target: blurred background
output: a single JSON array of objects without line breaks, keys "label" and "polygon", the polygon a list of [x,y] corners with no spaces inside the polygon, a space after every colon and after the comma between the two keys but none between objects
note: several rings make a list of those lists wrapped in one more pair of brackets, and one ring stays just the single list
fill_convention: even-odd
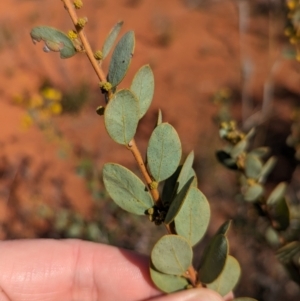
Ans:
[{"label": "blurred background", "polygon": [[[269,185],[275,185],[281,181],[288,181],[290,202],[294,211],[293,216],[299,216],[299,170],[294,148],[287,145],[286,140],[295,121],[300,92],[300,64],[297,60],[297,47],[288,34],[288,7],[285,0],[125,0],[86,0],[78,15],[89,17],[85,31],[94,51],[100,49],[108,33],[116,22],[124,20],[121,34],[134,29],[136,36],[136,48],[129,72],[120,87],[128,87],[134,75],[142,65],[149,63],[154,72],[156,89],[153,102],[148,114],[141,120],[136,139],[144,156],[148,140],[156,120],[158,109],[162,110],[163,120],[172,124],[177,130],[182,142],[184,156],[194,149],[199,187],[207,197],[211,206],[212,216],[208,234],[197,248],[199,255],[209,238],[225,220],[234,219],[230,234],[231,253],[241,262],[243,274],[235,296],[249,296],[262,300],[300,300],[300,287],[291,281],[275,257],[272,247],[266,241],[262,230],[263,223],[251,205],[241,201],[236,175],[219,164],[214,153],[224,146],[218,135],[218,120],[223,113],[225,99],[227,111],[247,133],[252,126],[257,128],[254,146],[269,146],[278,158],[278,164],[269,178]],[[103,117],[96,114],[95,108],[105,103],[98,87],[98,81],[85,55],[80,53],[71,59],[61,60],[58,53],[44,53],[42,43],[33,46],[29,33],[33,26],[48,25],[66,32],[74,28],[60,0],[8,0],[1,3],[0,20],[0,118],[1,122],[0,139],[0,239],[35,238],[62,238],[75,237],[114,245],[149,254],[154,242],[164,233],[164,229],[145,222],[145,218],[130,215],[118,208],[108,196],[103,186],[101,171],[103,164],[108,161],[122,164],[139,174],[131,154],[110,139],[104,129]],[[103,63],[104,71],[108,68],[109,56]]]}]

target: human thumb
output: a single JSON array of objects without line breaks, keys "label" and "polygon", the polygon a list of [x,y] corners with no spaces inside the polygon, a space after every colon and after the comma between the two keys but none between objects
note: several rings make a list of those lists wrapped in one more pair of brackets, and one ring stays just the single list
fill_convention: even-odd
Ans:
[{"label": "human thumb", "polygon": [[205,288],[199,288],[195,289],[191,289],[172,294],[161,296],[150,300],[155,301],[224,301],[224,300],[220,295],[215,292]]}]

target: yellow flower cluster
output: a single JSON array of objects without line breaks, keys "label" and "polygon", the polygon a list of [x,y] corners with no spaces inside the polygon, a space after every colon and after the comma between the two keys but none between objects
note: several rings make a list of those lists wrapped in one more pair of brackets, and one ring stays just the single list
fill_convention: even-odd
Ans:
[{"label": "yellow flower cluster", "polygon": [[16,95],[13,100],[16,104],[20,105],[25,108],[27,112],[22,119],[21,124],[22,128],[26,129],[30,127],[31,125],[36,124],[39,126],[44,126],[50,122],[52,116],[60,115],[62,112],[62,107],[61,103],[62,97],[62,93],[54,88],[47,87],[41,90],[40,93],[33,94],[31,97],[25,97],[20,95]]},{"label": "yellow flower cluster", "polygon": [[298,0],[291,0],[287,1],[288,14],[289,24],[285,29],[284,33],[289,39],[290,44],[295,45],[297,53],[296,55],[296,59],[299,63],[300,61],[300,1]]},{"label": "yellow flower cluster", "polygon": [[73,30],[68,31],[68,34],[67,34],[70,39],[73,40],[77,38],[78,37],[77,33]]},{"label": "yellow flower cluster", "polygon": [[80,0],[74,0],[74,2],[73,2],[76,9],[80,9],[83,5],[82,1]]}]

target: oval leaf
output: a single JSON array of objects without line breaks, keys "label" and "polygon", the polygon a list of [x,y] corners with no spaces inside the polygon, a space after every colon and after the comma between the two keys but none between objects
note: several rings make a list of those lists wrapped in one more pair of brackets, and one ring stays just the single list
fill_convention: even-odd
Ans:
[{"label": "oval leaf", "polygon": [[180,209],[187,197],[189,189],[192,187],[193,182],[194,178],[191,178],[184,186],[181,190],[176,196],[172,202],[165,218],[165,224],[170,224],[175,218],[179,212]]},{"label": "oval leaf", "polygon": [[269,154],[270,152],[270,148],[268,147],[259,147],[249,152],[249,154],[257,156],[261,158],[262,158]]},{"label": "oval leaf", "polygon": [[184,290],[189,284],[189,283],[186,278],[181,277],[167,274],[161,273],[155,270],[155,269],[152,264],[150,268],[150,275],[152,280],[157,287],[158,288],[162,291],[166,293],[172,293],[177,291]]},{"label": "oval leaf", "polygon": [[103,59],[107,56],[113,46],[114,43],[120,31],[123,24],[123,21],[119,21],[121,22],[116,23],[113,28],[112,28],[105,41],[102,49]]},{"label": "oval leaf", "polygon": [[120,144],[127,145],[132,139],[135,135],[139,119],[139,115],[138,104],[136,99],[134,95],[130,90],[124,89],[125,90],[120,90],[116,93],[114,95],[105,108],[104,117],[105,126],[111,138],[116,142]]},{"label": "oval leaf", "polygon": [[300,242],[298,241],[294,241],[287,244],[281,248],[276,252],[276,255],[280,262],[284,264],[286,264],[290,263],[293,259],[294,256],[299,252],[300,252]]},{"label": "oval leaf", "polygon": [[64,33],[54,28],[46,26],[39,26],[33,28],[30,33],[32,39],[34,43],[44,41],[45,43],[44,51],[47,52],[52,51],[56,52],[60,52],[60,57],[64,59],[72,57],[76,54],[76,50],[70,38]]},{"label": "oval leaf", "polygon": [[187,183],[190,178],[194,176],[194,171],[192,168],[193,163],[194,159],[194,151],[190,152],[185,161],[182,167],[177,181],[178,181],[178,183],[177,194],[181,190],[183,186]]},{"label": "oval leaf", "polygon": [[115,48],[110,62],[108,76],[108,80],[112,85],[113,89],[122,81],[126,74],[129,68],[133,54],[135,45],[135,39],[133,31],[129,31],[122,37],[118,43]]},{"label": "oval leaf", "polygon": [[144,65],[146,66],[141,67],[136,74],[132,82],[130,89],[136,96],[138,100],[139,104],[140,119],[141,118],[145,115],[145,114],[150,106],[151,103],[153,98],[154,92],[154,76],[152,71],[149,65]]},{"label": "oval leaf", "polygon": [[262,170],[262,168],[263,166],[261,161],[257,156],[248,154],[246,157],[245,164],[245,173],[248,178],[258,179]]},{"label": "oval leaf", "polygon": [[205,249],[200,265],[199,271],[199,275],[200,281],[206,284],[211,283],[216,280],[224,268],[228,254],[228,242],[226,237],[222,234],[217,234],[219,235],[214,236],[209,244]]},{"label": "oval leaf", "polygon": [[149,144],[147,150],[147,160],[149,168],[151,174],[157,182],[163,181],[172,175],[176,170],[179,164],[181,157],[181,143],[177,133],[173,127],[167,123],[162,123],[155,128],[150,138]]},{"label": "oval leaf", "polygon": [[243,153],[248,146],[248,140],[244,139],[242,140],[234,146],[230,152],[231,157],[234,159],[235,159],[242,153]]},{"label": "oval leaf", "polygon": [[220,275],[216,280],[211,283],[207,284],[207,287],[217,292],[222,296],[224,296],[233,290],[237,283],[240,277],[241,271],[240,266],[237,260],[233,257],[229,255],[226,261],[225,267],[224,268]]},{"label": "oval leaf", "polygon": [[120,165],[111,163],[104,164],[103,173],[103,179],[105,187],[107,191],[113,200],[123,209],[129,212],[139,215],[143,215],[147,209],[151,208],[154,204],[152,198],[150,194],[146,189],[144,183],[134,174],[131,171]]},{"label": "oval leaf", "polygon": [[284,182],[280,182],[271,193],[268,198],[267,200],[267,204],[270,205],[276,204],[280,199],[284,198],[285,192],[286,194],[287,184]]},{"label": "oval leaf", "polygon": [[186,239],[177,235],[166,235],[159,239],[156,243],[151,253],[151,259],[154,266],[156,270],[165,274],[174,275],[180,276],[184,274],[191,265],[192,261],[193,253],[191,247]]},{"label": "oval leaf", "polygon": [[176,195],[178,184],[177,180],[181,170],[182,166],[181,164],[180,166],[178,166],[175,172],[168,178],[166,180],[164,183],[162,194],[162,201],[165,207],[167,207],[171,204],[173,200]]},{"label": "oval leaf", "polygon": [[210,207],[208,202],[206,198],[202,192],[198,189],[194,187],[191,187],[184,202],[175,218],[175,222],[176,232],[180,235],[186,238],[192,246],[199,242],[205,233],[207,229],[209,223],[210,217]]},{"label": "oval leaf", "polygon": [[269,197],[267,201],[268,209],[269,212],[273,220],[273,225],[275,229],[280,230],[285,230],[289,225],[290,219],[290,215],[288,206],[286,200],[284,196],[286,191],[287,185],[283,182],[278,184]]},{"label": "oval leaf", "polygon": [[232,221],[233,220],[229,220],[225,222],[219,227],[219,228],[216,234],[220,234],[227,235],[228,230],[229,231]]},{"label": "oval leaf", "polygon": [[238,170],[238,165],[237,167],[236,160],[232,158],[231,158],[230,154],[222,150],[220,150],[216,152],[216,156],[219,162],[224,165],[228,168],[234,170]]},{"label": "oval leaf", "polygon": [[244,199],[247,201],[253,202],[257,200],[258,200],[259,197],[264,193],[264,189],[262,185],[256,183],[256,184],[249,186],[244,193]]},{"label": "oval leaf", "polygon": [[273,156],[274,157],[269,158],[269,159],[263,166],[259,177],[259,181],[260,183],[264,183],[269,174],[271,173],[275,166],[277,162],[277,158]]}]

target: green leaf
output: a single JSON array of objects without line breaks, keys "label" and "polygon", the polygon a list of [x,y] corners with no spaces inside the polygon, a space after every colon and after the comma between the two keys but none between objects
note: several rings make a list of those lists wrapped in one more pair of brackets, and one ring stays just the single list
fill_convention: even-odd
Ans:
[{"label": "green leaf", "polygon": [[138,103],[134,95],[130,90],[124,89],[125,90],[120,90],[116,93],[114,95],[105,108],[104,117],[105,126],[111,138],[116,142],[120,144],[127,145],[132,139],[135,135],[139,119],[139,112]]},{"label": "green leaf", "polygon": [[134,174],[131,171],[120,165],[111,163],[104,164],[103,173],[103,178],[106,190],[114,201],[123,209],[129,212],[139,215],[143,215],[147,209],[151,208],[154,204],[152,198],[150,194],[146,189],[144,183]]},{"label": "green leaf", "polygon": [[76,50],[71,39],[63,32],[51,27],[45,26],[39,26],[33,28],[30,33],[32,39],[34,43],[38,42],[43,41],[45,42],[44,51],[47,52],[53,51],[56,52],[60,52],[60,57],[64,59],[72,57],[76,54]]},{"label": "green leaf", "polygon": [[248,140],[252,138],[255,134],[255,128],[252,128],[247,134],[244,139],[247,139]]},{"label": "green leaf", "polygon": [[181,164],[180,166],[178,166],[175,172],[168,178],[166,180],[164,183],[162,194],[162,201],[165,207],[167,207],[171,204],[173,200],[176,195],[178,184],[177,180],[181,170],[182,166]]},{"label": "green leaf", "polygon": [[219,228],[216,234],[216,235],[219,234],[227,235],[228,232],[231,226],[232,220],[227,220],[229,221],[224,222]]},{"label": "green leaf", "polygon": [[177,180],[178,184],[177,193],[180,192],[180,191],[185,184],[189,181],[189,179],[193,177],[195,172],[194,171],[192,168],[193,163],[194,159],[194,151],[190,152],[185,161],[181,169],[179,176]]},{"label": "green leaf", "polygon": [[269,205],[276,204],[280,199],[284,198],[287,189],[287,185],[286,182],[281,182],[276,186],[269,196],[267,200],[267,204]]},{"label": "green leaf", "polygon": [[142,118],[145,114],[150,106],[151,103],[153,98],[154,92],[154,76],[152,71],[149,65],[144,65],[146,66],[141,67],[136,74],[132,82],[130,89],[136,96],[139,102],[139,106],[140,116],[138,117]]},{"label": "green leaf", "polygon": [[285,198],[284,195],[286,191],[287,185],[285,182],[280,182],[272,192],[267,200],[267,207],[270,214],[273,220],[273,227],[278,230],[285,230],[289,225],[290,218],[289,209]]},{"label": "green leaf", "polygon": [[135,43],[134,31],[129,31],[122,37],[118,43],[115,48],[110,62],[108,76],[108,80],[112,85],[113,88],[117,86],[121,82],[125,76],[129,68],[134,51]]},{"label": "green leaf", "polygon": [[264,183],[269,174],[271,173],[273,169],[277,162],[277,158],[273,156],[274,157],[270,157],[268,161],[263,165],[259,178],[259,182],[262,183]]},{"label": "green leaf", "polygon": [[242,140],[234,146],[230,152],[231,157],[234,159],[235,159],[242,153],[243,153],[248,146],[248,140],[244,139]]},{"label": "green leaf", "polygon": [[252,185],[247,187],[247,188],[243,195],[244,195],[244,199],[247,201],[253,202],[259,199],[260,195],[261,197],[264,192],[264,189],[262,185],[256,183]]},{"label": "green leaf", "polygon": [[157,287],[158,288],[162,291],[166,293],[172,293],[177,291],[184,290],[189,284],[189,283],[186,278],[181,277],[173,275],[170,275],[158,272],[151,263],[150,270],[150,275],[152,280]]},{"label": "green leaf", "polygon": [[238,170],[238,167],[235,160],[226,152],[222,150],[220,150],[216,152],[216,156],[219,162],[224,165],[228,168],[232,170]]},{"label": "green leaf", "polygon": [[224,268],[228,254],[228,242],[226,237],[222,234],[218,234],[213,237],[209,244],[205,249],[200,265],[199,272],[200,281],[206,284],[211,283],[216,280]]},{"label": "green leaf", "polygon": [[281,263],[286,264],[290,263],[295,255],[300,252],[300,242],[298,241],[294,241],[287,244],[278,250],[277,249],[276,255],[278,259]]},{"label": "green leaf", "polygon": [[241,271],[240,266],[237,260],[233,257],[229,255],[228,256],[225,266],[219,277],[214,281],[211,283],[207,284],[207,287],[217,292],[222,296],[224,296],[233,290],[237,283],[240,277]]},{"label": "green leaf", "polygon": [[165,224],[170,224],[175,218],[179,212],[180,209],[187,197],[189,189],[191,189],[192,185],[194,179],[192,177],[184,186],[181,190],[176,196],[172,202],[166,215],[165,220]]},{"label": "green leaf", "polygon": [[260,147],[258,148],[257,148],[249,152],[249,154],[262,158],[269,154],[270,150],[270,148],[266,147]]},{"label": "green leaf", "polygon": [[187,195],[178,213],[175,218],[176,233],[186,238],[192,246],[199,242],[204,235],[208,227],[209,222],[210,218],[210,207],[208,202],[206,198],[202,192],[198,189],[192,186],[188,191]]},{"label": "green leaf", "polygon": [[155,128],[150,138],[149,144],[147,150],[147,160],[150,172],[154,179],[158,182],[162,181],[166,179],[172,175],[176,170],[179,164],[181,157],[181,143],[177,133],[171,125],[167,123],[162,123]]},{"label": "green leaf", "polygon": [[193,253],[191,247],[186,239],[177,235],[166,235],[159,239],[156,243],[151,253],[151,259],[154,266],[156,270],[165,274],[175,275],[179,276],[184,275],[187,270],[192,264]]},{"label": "green leaf", "polygon": [[103,59],[105,59],[113,46],[114,43],[120,31],[123,24],[123,21],[119,21],[121,22],[116,23],[109,33],[105,41],[102,49]]},{"label": "green leaf", "polygon": [[260,175],[262,170],[262,166],[263,166],[261,161],[257,156],[248,154],[246,157],[245,164],[245,173],[248,178],[257,179],[258,179]]}]

